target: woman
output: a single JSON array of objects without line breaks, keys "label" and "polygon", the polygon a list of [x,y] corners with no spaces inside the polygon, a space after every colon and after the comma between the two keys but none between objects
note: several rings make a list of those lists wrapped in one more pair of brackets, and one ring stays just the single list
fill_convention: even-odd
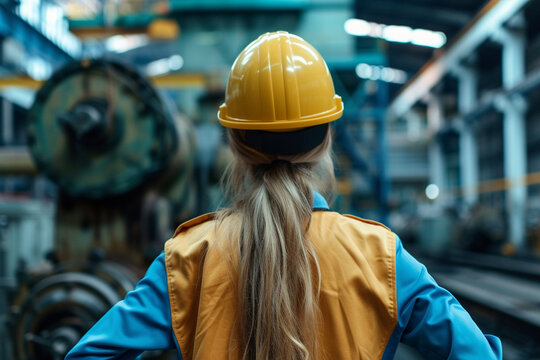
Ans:
[{"label": "woman", "polygon": [[341,117],[343,109],[340,97],[336,95],[326,64],[317,51],[301,38],[284,32],[264,34],[244,49],[233,65],[227,87],[226,101],[219,109],[220,124],[227,126],[231,149],[236,157],[227,177],[232,206],[215,214],[207,214],[181,225],[135,289],[109,311],[68,354],[67,359],[114,358],[132,358],[144,350],[174,348],[186,359],[391,359],[400,340],[414,346],[428,359],[501,359],[501,343],[496,337],[484,335],[452,295],[438,286],[422,266],[403,249],[398,237],[381,224],[331,212],[321,193],[327,186],[320,179],[334,179],[330,157],[331,139],[328,123]]}]

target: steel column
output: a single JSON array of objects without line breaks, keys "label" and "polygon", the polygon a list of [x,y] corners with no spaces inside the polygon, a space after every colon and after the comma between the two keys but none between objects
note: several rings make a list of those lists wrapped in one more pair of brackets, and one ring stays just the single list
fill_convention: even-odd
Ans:
[{"label": "steel column", "polygon": [[[388,155],[387,124],[385,120],[386,115],[383,111],[377,117],[377,140],[379,148],[377,152],[377,160],[379,172],[379,193],[380,219],[383,223],[388,224],[389,218],[388,200],[391,189],[391,183],[389,178],[387,169]],[[385,109],[389,102],[388,84],[384,82],[379,82],[378,85],[377,100],[377,104],[381,109]]]},{"label": "steel column", "polygon": [[[478,191],[477,187],[478,181],[478,162],[477,147],[474,130],[471,124],[466,121],[462,121],[460,128],[460,168],[461,184],[464,190],[464,200],[466,205],[471,206],[478,200]],[[458,77],[458,105],[460,114],[467,114],[471,112],[475,109],[477,100],[477,88],[478,80],[476,72],[470,67],[463,66],[459,68]]]},{"label": "steel column", "polygon": [[[428,102],[427,116],[428,120],[428,129],[432,137],[429,147],[428,157],[429,165],[429,177],[430,183],[438,186],[442,195],[446,184],[445,177],[445,161],[443,149],[438,137],[436,135],[438,131],[441,127],[443,122],[443,118],[442,105],[439,97],[435,95],[431,95]],[[437,200],[441,199],[440,196]]]},{"label": "steel column", "polygon": [[13,106],[11,102],[5,99],[1,99],[2,104],[1,105],[2,112],[1,113],[0,122],[2,130],[0,142],[3,145],[11,145],[13,140],[14,135]]},{"label": "steel column", "polygon": [[[495,104],[503,114],[503,139],[504,161],[504,175],[512,185],[506,193],[506,202],[509,230],[509,239],[518,249],[523,248],[525,240],[525,219],[527,195],[527,191],[524,181],[527,171],[527,157],[525,127],[525,109],[524,102],[518,97],[502,98]],[[507,29],[497,32],[494,38],[502,43],[503,48],[502,59],[502,69],[503,87],[508,90],[512,89],[523,81],[525,76],[525,56],[526,38],[524,30]]]}]

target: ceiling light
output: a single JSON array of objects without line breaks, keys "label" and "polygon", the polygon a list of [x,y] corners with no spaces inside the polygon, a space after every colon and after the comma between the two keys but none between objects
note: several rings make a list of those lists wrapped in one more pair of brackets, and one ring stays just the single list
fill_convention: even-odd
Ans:
[{"label": "ceiling light", "polygon": [[108,38],[105,42],[105,46],[107,50],[118,53],[122,53],[143,46],[147,45],[149,42],[149,37],[144,34],[137,34],[135,35],[116,35]]},{"label": "ceiling light", "polygon": [[405,71],[392,68],[388,67],[378,66],[361,63],[356,66],[356,73],[359,78],[376,81],[382,81],[390,83],[402,84],[407,81],[407,75]]},{"label": "ceiling light", "polygon": [[412,28],[405,26],[395,26],[385,26],[383,30],[383,34],[382,38],[387,41],[394,42],[406,43],[411,42],[413,32]]},{"label": "ceiling light", "polygon": [[371,78],[372,74],[372,68],[370,65],[361,63],[363,64],[358,64],[356,68],[356,72],[359,78],[367,79]]},{"label": "ceiling light", "polygon": [[416,45],[425,46],[436,48],[440,48],[445,44],[447,39],[444,33],[440,32],[435,32],[427,30],[421,29],[417,29],[412,32],[412,38],[411,43]]},{"label": "ceiling light", "polygon": [[407,26],[390,25],[386,25],[353,18],[345,21],[344,28],[348,34],[356,36],[363,36],[375,38],[380,38],[390,42],[409,43],[420,46],[425,46],[435,48],[439,48],[445,45],[447,40],[446,36],[443,32],[420,29],[413,29]]},{"label": "ceiling light", "polygon": [[178,55],[172,55],[172,56],[168,58],[168,65],[170,70],[173,71],[179,70],[183,66],[184,62],[182,56]]},{"label": "ceiling light", "polygon": [[366,21],[358,19],[349,19],[344,23],[344,28],[346,32],[352,35],[359,36],[366,36],[370,34],[371,26],[369,25],[371,24]]},{"label": "ceiling light", "polygon": [[434,200],[439,197],[440,193],[440,191],[439,187],[435,184],[430,184],[426,187],[425,191],[426,197],[431,200]]},{"label": "ceiling light", "polygon": [[154,76],[163,75],[173,71],[179,70],[183,66],[184,62],[183,57],[177,54],[169,57],[157,60],[150,63],[146,65],[146,74],[149,76]]}]

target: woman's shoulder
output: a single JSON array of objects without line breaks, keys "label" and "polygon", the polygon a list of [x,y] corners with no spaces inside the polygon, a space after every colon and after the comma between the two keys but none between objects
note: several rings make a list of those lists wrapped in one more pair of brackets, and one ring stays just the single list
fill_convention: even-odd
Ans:
[{"label": "woman's shoulder", "polygon": [[366,253],[375,254],[386,257],[391,258],[395,257],[396,249],[396,234],[383,224],[372,220],[364,219],[351,215],[345,215],[335,212],[314,212],[310,228],[310,234],[313,240],[322,248],[328,247],[335,249],[338,244],[349,252],[353,249],[357,250],[359,256]]},{"label": "woman's shoulder", "polygon": [[177,237],[180,233],[188,231],[188,230],[198,226],[199,225],[213,221],[215,218],[216,214],[217,213],[213,212],[211,213],[207,213],[191,219],[185,222],[178,226],[174,234],[173,238]]},{"label": "woman's shoulder", "polygon": [[389,228],[383,224],[374,220],[367,219],[363,218],[353,215],[347,214],[343,214],[342,216],[348,219],[352,219],[354,223],[355,222],[359,222],[364,226],[372,227],[372,226],[379,230],[384,231],[384,230],[389,231],[391,232],[390,228]]},{"label": "woman's shoulder", "polygon": [[194,218],[185,222],[178,226],[172,238],[165,243],[165,258],[172,253],[191,251],[202,248],[206,248],[211,237],[211,233],[214,229],[215,219],[216,213],[207,213]]},{"label": "woman's shoulder", "polygon": [[331,231],[338,231],[340,230],[348,232],[361,233],[378,233],[385,236],[395,237],[395,235],[390,228],[379,222],[373,220],[361,218],[357,216],[348,214],[342,214],[337,212],[327,211],[318,211],[313,213],[313,220],[319,226]]}]

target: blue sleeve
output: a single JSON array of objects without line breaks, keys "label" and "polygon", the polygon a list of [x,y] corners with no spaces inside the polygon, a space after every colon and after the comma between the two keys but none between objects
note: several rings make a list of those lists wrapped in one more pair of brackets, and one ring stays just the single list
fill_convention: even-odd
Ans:
[{"label": "blue sleeve", "polygon": [[391,337],[384,354],[383,359],[392,359],[400,341],[415,348],[427,359],[439,359],[482,360],[502,359],[502,346],[500,341],[497,337],[483,334],[467,312],[449,292],[438,285],[428,273],[425,267],[409,254],[402,246],[400,239],[396,236],[396,283],[398,318],[398,323]]},{"label": "blue sleeve", "polygon": [[151,265],[143,279],[139,281],[134,290],[128,293],[124,299],[115,305],[93,326],[66,356],[65,360],[80,359],[134,359],[145,350],[156,350],[177,348],[180,360],[181,356],[172,330],[168,290],[163,251]]}]

